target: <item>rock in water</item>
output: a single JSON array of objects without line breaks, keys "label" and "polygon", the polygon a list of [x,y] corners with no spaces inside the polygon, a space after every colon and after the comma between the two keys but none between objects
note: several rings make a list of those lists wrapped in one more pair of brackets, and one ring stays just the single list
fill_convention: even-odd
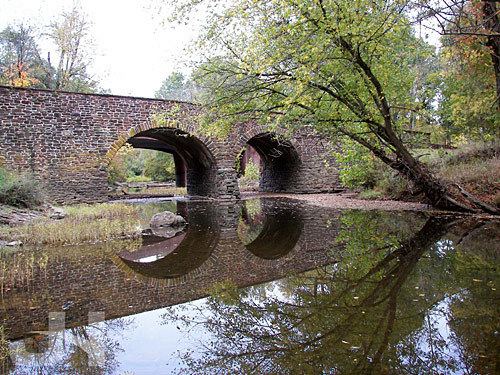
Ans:
[{"label": "rock in water", "polygon": [[158,213],[153,216],[150,222],[150,226],[153,228],[167,227],[173,227],[184,226],[186,223],[185,219],[181,216],[168,211]]},{"label": "rock in water", "polygon": [[157,236],[165,237],[169,238],[182,231],[187,224],[184,218],[181,216],[168,211],[158,213],[153,216],[150,222],[150,226],[153,233]]}]

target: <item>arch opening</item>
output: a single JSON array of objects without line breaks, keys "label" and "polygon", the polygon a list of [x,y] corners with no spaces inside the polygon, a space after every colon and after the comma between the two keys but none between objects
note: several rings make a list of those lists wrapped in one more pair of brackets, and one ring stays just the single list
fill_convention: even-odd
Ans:
[{"label": "arch opening", "polygon": [[237,230],[239,239],[248,251],[261,259],[270,260],[275,260],[285,256],[293,250],[297,244],[301,236],[304,225],[300,208],[289,202],[277,200],[260,199],[262,200],[248,200],[244,202]]},{"label": "arch opening", "polygon": [[300,162],[300,158],[294,146],[288,141],[274,133],[269,132],[265,132],[256,135],[249,139],[237,157],[236,164],[236,168],[239,179],[240,190],[257,190],[265,192],[285,192],[292,191]]},{"label": "arch opening", "polygon": [[159,157],[158,163],[165,163],[161,165],[153,165],[153,168],[160,169],[166,166],[167,169],[171,169],[171,183],[178,188],[186,188],[185,190],[181,189],[177,189],[173,191],[181,192],[185,191],[188,195],[197,196],[212,196],[216,195],[216,165],[214,157],[202,141],[186,132],[179,129],[169,128],[155,128],[140,132],[129,138],[123,147],[135,150],[149,150],[164,155]]},{"label": "arch opening", "polygon": [[205,202],[177,202],[176,212],[187,219],[188,225],[183,231],[170,238],[161,238],[153,235],[148,239],[143,239],[143,246],[134,252],[123,251],[117,255],[125,266],[135,274],[150,279],[164,280],[181,278],[188,274],[196,273],[210,257],[218,244],[220,235],[220,229],[214,206]]}]

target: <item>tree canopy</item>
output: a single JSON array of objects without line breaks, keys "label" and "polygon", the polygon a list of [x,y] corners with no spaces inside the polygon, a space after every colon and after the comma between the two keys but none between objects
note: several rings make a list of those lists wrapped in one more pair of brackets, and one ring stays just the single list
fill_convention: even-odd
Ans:
[{"label": "tree canopy", "polygon": [[183,74],[179,72],[173,72],[163,81],[160,88],[156,92],[154,97],[169,100],[190,101],[194,101],[195,91],[194,83],[190,79]]},{"label": "tree canopy", "polygon": [[[84,13],[78,7],[74,7],[69,11],[64,11],[49,25],[44,28],[40,24],[38,28],[24,24],[10,25],[0,32],[0,83],[18,87],[30,87],[82,92],[93,92],[102,91],[96,79],[91,75],[90,68],[92,61],[92,47],[93,43],[89,29],[89,24]],[[53,49],[42,54],[39,41],[44,38],[50,41]]]}]

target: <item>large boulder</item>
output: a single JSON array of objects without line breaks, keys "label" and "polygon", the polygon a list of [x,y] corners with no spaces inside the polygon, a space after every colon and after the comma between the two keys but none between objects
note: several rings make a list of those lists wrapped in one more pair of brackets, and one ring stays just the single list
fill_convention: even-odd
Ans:
[{"label": "large boulder", "polygon": [[153,216],[150,222],[151,231],[155,236],[170,238],[183,231],[187,223],[185,219],[181,216],[168,211],[158,213]]}]

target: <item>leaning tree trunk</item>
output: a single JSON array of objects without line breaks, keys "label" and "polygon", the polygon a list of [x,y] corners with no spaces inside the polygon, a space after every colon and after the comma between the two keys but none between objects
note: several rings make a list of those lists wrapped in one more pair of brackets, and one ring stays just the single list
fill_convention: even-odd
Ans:
[{"label": "leaning tree trunk", "polygon": [[431,205],[437,208],[448,210],[467,212],[485,212],[497,215],[499,214],[499,210],[475,197],[457,184],[450,184],[436,177],[427,166],[413,157],[407,148],[391,128],[385,128],[383,132],[375,133],[390,146],[394,152],[395,156],[389,156],[383,149],[378,147],[359,136],[353,133],[348,132],[344,132],[348,137],[370,150],[375,156],[387,165],[398,172],[412,182],[418,190],[422,192],[428,200]]},{"label": "leaning tree trunk", "polygon": [[421,190],[432,206],[443,209],[450,210],[470,212],[485,212],[493,214],[499,214],[498,209],[482,201],[467,191],[457,184],[450,184],[438,178],[431,172],[427,166],[415,158],[411,154],[399,138],[394,135],[391,139],[391,144],[395,147],[396,159],[386,162],[389,166],[396,170],[411,181],[417,188]]}]

